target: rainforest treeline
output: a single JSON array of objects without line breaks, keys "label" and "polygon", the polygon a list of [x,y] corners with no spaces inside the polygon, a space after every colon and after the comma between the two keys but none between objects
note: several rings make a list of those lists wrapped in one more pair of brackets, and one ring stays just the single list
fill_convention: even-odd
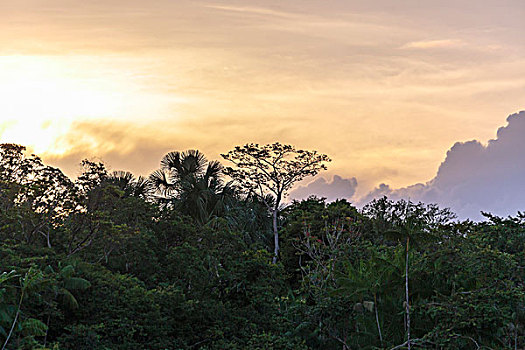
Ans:
[{"label": "rainforest treeline", "polygon": [[[344,199],[330,203],[315,197],[276,206],[277,197],[268,191],[256,195],[245,176],[261,179],[254,172],[235,177],[235,169],[228,171],[218,162],[207,160],[199,151],[173,152],[163,158],[160,169],[147,178],[136,178],[128,172],[110,172],[103,163],[83,160],[81,173],[74,181],[15,144],[0,144],[0,349],[407,349],[525,349],[525,215],[503,218],[486,213],[484,222],[458,221],[451,211],[427,204],[378,198],[359,210]],[[273,144],[272,152],[292,152],[297,156],[288,171],[305,161],[329,161],[324,157]],[[238,159],[237,167],[246,166],[247,149],[266,160],[270,152],[253,144],[223,158]],[[318,167],[303,175],[312,175],[322,168]]]}]

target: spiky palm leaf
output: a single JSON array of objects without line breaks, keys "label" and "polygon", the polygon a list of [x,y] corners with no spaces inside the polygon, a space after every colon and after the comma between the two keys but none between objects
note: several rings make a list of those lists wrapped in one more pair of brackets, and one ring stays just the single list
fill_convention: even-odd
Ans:
[{"label": "spiky palm leaf", "polygon": [[183,213],[192,217],[203,225],[224,212],[225,197],[233,191],[233,187],[229,186],[225,187],[222,180],[223,166],[217,161],[208,161],[202,153],[196,150],[189,150],[182,152],[174,151],[165,155],[161,162],[161,169],[157,170],[150,175],[149,180],[154,188],[159,200],[164,199],[172,200],[176,208]]},{"label": "spiky palm leaf", "polygon": [[129,172],[123,171],[115,171],[108,177],[107,181],[111,184],[116,186],[124,192],[125,196],[144,197],[148,197],[152,189],[152,183],[147,179],[141,176],[136,179],[133,174]]},{"label": "spiky palm leaf", "polygon": [[206,167],[207,161],[206,157],[198,150],[189,150],[181,153],[177,151],[168,153],[161,161],[161,165],[163,169],[169,172],[171,181],[175,183],[182,180],[187,176],[200,176]]},{"label": "spiky palm leaf", "polygon": [[28,336],[45,336],[48,326],[41,321],[37,319],[32,318],[28,318],[19,323],[19,327],[22,333]]},{"label": "spiky palm leaf", "polygon": [[170,197],[176,192],[177,188],[176,184],[172,183],[169,178],[169,173],[162,169],[159,169],[150,174],[149,178],[148,178],[152,186],[157,193],[161,196]]},{"label": "spiky palm leaf", "polygon": [[134,195],[136,196],[149,197],[153,188],[151,183],[148,178],[141,176],[140,176],[135,180],[134,185]]}]

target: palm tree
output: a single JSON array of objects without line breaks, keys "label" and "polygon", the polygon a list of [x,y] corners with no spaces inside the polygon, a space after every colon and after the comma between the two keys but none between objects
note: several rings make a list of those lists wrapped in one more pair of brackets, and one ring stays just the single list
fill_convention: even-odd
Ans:
[{"label": "palm tree", "polygon": [[115,171],[110,174],[106,181],[110,184],[115,186],[122,191],[125,197],[131,197],[129,196],[148,198],[152,189],[152,185],[149,179],[140,176],[136,179],[133,174],[129,172],[123,171]]},{"label": "palm tree", "polygon": [[208,161],[204,155],[198,150],[189,150],[184,152],[173,151],[165,155],[161,162],[161,168],[150,175],[149,180],[152,185],[154,195],[158,201],[173,205],[181,212],[192,217],[201,224],[205,224],[215,217],[222,215],[227,207],[228,201],[232,196],[234,190],[230,183],[226,184],[222,181],[223,167],[218,161]]},{"label": "palm tree", "polygon": [[[54,295],[54,299],[59,299],[69,310],[77,309],[79,305],[77,300],[72,291],[78,291],[85,290],[91,287],[91,283],[85,279],[80,277],[75,277],[75,266],[70,264],[63,266],[60,262],[58,265],[59,270],[55,271],[49,264],[44,271],[49,274],[55,282],[52,288]],[[45,330],[44,343],[44,348],[47,342],[49,326],[51,318],[51,314],[48,314],[47,318],[47,322]]]},{"label": "palm tree", "polygon": [[[357,296],[359,301],[363,301],[361,305],[365,305],[365,308],[374,312],[376,325],[381,346],[383,346],[383,338],[378,308],[378,300],[381,301],[381,294],[390,292],[390,283],[394,270],[386,260],[376,252],[372,251],[373,255],[366,260],[358,261],[355,266],[350,263],[346,263],[344,274],[337,279],[340,286],[337,292],[341,292]],[[373,302],[362,300],[371,295],[373,298]],[[373,305],[372,310],[368,306]]]}]

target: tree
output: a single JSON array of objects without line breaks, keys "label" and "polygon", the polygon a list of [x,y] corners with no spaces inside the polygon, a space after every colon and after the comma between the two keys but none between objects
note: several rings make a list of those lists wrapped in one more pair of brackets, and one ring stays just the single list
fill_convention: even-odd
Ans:
[{"label": "tree", "polygon": [[[19,285],[15,288],[18,299],[19,299],[14,308],[10,308],[3,304],[5,296],[2,294],[2,304],[0,304],[0,310],[2,313],[2,322],[8,320],[11,324],[8,331],[0,325],[0,337],[3,343],[1,350],[9,349],[8,344],[13,335],[18,333],[16,349],[27,348],[20,343],[30,343],[35,336],[42,336],[46,333],[47,326],[40,320],[26,316],[22,309],[22,304],[27,299],[25,295],[38,294],[39,290],[45,287],[46,282],[43,275],[42,271],[32,265],[27,271],[24,276],[16,276],[14,271],[7,274],[3,273],[0,276],[0,287],[5,287],[1,284],[15,277],[19,277]],[[14,312],[14,316],[10,318],[9,311]],[[5,295],[6,289],[2,288],[0,291]]]},{"label": "tree", "polygon": [[75,208],[75,192],[73,184],[59,169],[45,165],[40,158],[34,155],[26,156],[25,147],[13,144],[0,144],[0,223],[0,235],[3,239],[9,237],[32,243],[37,241],[40,236],[44,237],[46,246],[51,247],[51,238],[50,233],[54,227],[59,226],[64,218]]},{"label": "tree", "polygon": [[237,147],[225,154],[220,154],[223,158],[233,163],[237,168],[227,167],[224,172],[235,180],[250,194],[254,194],[260,198],[272,214],[274,241],[274,250],[273,263],[277,261],[279,250],[278,215],[281,203],[295,183],[309,176],[314,176],[321,170],[327,170],[325,163],[331,161],[327,155],[317,153],[317,151],[297,150],[293,145],[284,145],[277,142],[272,144],[262,145],[252,143]]},{"label": "tree", "polygon": [[222,213],[227,199],[232,191],[231,186],[222,182],[223,166],[217,161],[208,161],[204,155],[197,150],[190,150],[183,152],[171,152],[165,155],[161,162],[161,169],[157,170],[150,175],[149,179],[158,200],[178,204],[179,211],[192,217],[201,224],[205,224]]},{"label": "tree", "polygon": [[[391,239],[396,240],[405,246],[405,300],[404,304],[405,308],[407,340],[406,343],[408,349],[410,350],[413,343],[411,337],[410,303],[409,294],[409,260],[411,244],[418,245],[423,242],[435,239],[434,232],[438,227],[448,224],[456,216],[448,209],[440,209],[437,205],[433,204],[425,205],[420,202],[416,204],[409,201],[402,200],[394,202],[384,197],[375,200],[370,203],[364,208],[364,212],[370,216],[374,222],[375,229],[380,233]],[[384,231],[380,232],[377,227],[382,227]],[[392,228],[384,230],[387,226]]]},{"label": "tree", "polygon": [[108,183],[115,186],[122,191],[122,197],[140,197],[145,199],[149,197],[152,185],[148,179],[141,176],[135,178],[133,174],[129,172],[125,171],[114,171],[107,179]]}]

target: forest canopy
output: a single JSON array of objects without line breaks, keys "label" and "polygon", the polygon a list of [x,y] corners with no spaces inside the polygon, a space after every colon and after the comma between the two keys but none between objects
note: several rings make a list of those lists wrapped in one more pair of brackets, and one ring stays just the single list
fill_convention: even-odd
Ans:
[{"label": "forest canopy", "polygon": [[[162,159],[157,170],[147,177],[137,177],[126,171],[110,172],[103,163],[83,160],[81,175],[71,180],[58,169],[45,164],[38,156],[26,154],[24,146],[0,143],[0,343],[3,349],[446,349],[525,349],[525,214],[504,218],[484,213],[484,222],[458,221],[450,210],[430,204],[376,199],[359,209],[344,199],[329,203],[317,196],[283,205],[282,198],[297,180],[324,170],[329,157],[277,143],[268,145],[247,144],[222,155],[237,167],[227,168],[196,150],[170,152]],[[287,163],[279,163],[286,153],[292,156]]]}]

